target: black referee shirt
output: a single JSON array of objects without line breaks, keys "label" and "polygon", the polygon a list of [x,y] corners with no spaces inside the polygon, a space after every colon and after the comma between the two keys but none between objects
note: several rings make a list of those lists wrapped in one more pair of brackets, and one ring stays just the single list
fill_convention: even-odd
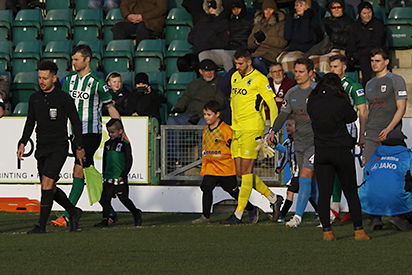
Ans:
[{"label": "black referee shirt", "polygon": [[45,93],[41,91],[35,93],[30,96],[28,113],[23,132],[23,134],[19,142],[26,145],[32,133],[36,123],[37,146],[56,145],[65,144],[68,140],[67,122],[69,118],[71,123],[74,137],[73,141],[76,148],[82,146],[82,130],[81,122],[72,98],[66,93],[55,87],[50,93]]}]

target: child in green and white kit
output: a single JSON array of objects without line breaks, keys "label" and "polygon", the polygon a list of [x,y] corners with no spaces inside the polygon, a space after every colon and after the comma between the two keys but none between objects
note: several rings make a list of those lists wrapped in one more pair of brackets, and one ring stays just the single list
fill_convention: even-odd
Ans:
[{"label": "child in green and white kit", "polygon": [[133,214],[135,226],[140,226],[142,222],[142,214],[141,210],[136,208],[133,202],[129,198],[129,187],[127,182],[128,174],[132,166],[132,155],[130,143],[123,138],[124,129],[121,120],[117,119],[111,119],[106,125],[110,138],[104,145],[103,162],[103,189],[101,201],[103,208],[103,220],[94,226],[101,227],[109,226],[109,218],[112,198],[117,196],[125,207]]}]

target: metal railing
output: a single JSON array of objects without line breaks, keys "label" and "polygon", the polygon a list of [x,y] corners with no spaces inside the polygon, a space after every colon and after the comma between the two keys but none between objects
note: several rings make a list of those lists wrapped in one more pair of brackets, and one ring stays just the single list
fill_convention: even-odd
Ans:
[{"label": "metal railing", "polygon": [[[203,126],[193,125],[163,125],[160,127],[161,137],[161,155],[160,159],[161,165],[161,180],[192,181],[199,181],[203,178],[200,176],[201,162],[201,142]],[[262,180],[270,182],[278,182],[280,179],[279,175],[275,174],[274,172],[279,156],[279,154],[276,150],[275,157],[270,159],[258,160],[255,165],[254,171]]]}]

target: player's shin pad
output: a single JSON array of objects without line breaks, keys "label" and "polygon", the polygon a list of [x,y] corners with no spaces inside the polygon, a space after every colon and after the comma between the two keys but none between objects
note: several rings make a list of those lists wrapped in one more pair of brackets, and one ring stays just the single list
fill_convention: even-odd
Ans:
[{"label": "player's shin pad", "polygon": [[261,137],[257,137],[259,138],[256,138],[257,146],[255,149],[258,153],[258,158],[259,160],[267,158],[271,158],[274,157],[274,149],[269,146],[266,141],[266,140]]},{"label": "player's shin pad", "polygon": [[88,192],[88,194],[90,205],[92,205],[95,203],[100,201],[101,196],[103,188],[103,184],[102,183],[103,179],[102,176],[96,169],[92,164],[91,166],[83,169],[84,174]]}]

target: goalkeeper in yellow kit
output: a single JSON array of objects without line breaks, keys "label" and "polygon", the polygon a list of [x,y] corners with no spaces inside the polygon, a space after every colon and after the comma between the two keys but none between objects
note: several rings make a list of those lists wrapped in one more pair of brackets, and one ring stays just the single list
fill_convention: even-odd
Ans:
[{"label": "goalkeeper in yellow kit", "polygon": [[264,100],[270,109],[270,117],[272,124],[277,115],[277,107],[274,98],[274,94],[270,86],[266,77],[257,70],[252,67],[251,55],[249,50],[237,50],[234,56],[237,71],[232,75],[231,82],[231,95],[232,125],[233,135],[231,147],[232,156],[235,160],[236,174],[241,177],[241,186],[238,201],[238,205],[234,214],[222,222],[225,224],[240,224],[242,216],[249,199],[253,187],[268,199],[273,210],[273,216],[278,217],[280,213],[280,207],[283,201],[283,197],[272,193],[269,189],[259,177],[253,173],[253,169],[258,153],[255,149],[257,145],[256,138],[264,136],[265,124],[265,117],[263,107]]}]

